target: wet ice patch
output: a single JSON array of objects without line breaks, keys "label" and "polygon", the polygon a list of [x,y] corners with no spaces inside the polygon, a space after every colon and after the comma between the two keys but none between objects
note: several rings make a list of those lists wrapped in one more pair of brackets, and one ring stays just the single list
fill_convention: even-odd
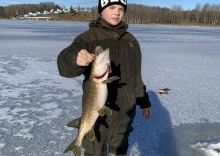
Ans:
[{"label": "wet ice patch", "polygon": [[6,107],[7,108],[0,108],[0,113],[1,111],[0,116],[0,123],[4,121],[4,120],[9,122],[13,119],[13,115],[10,114],[10,108]]},{"label": "wet ice patch", "polygon": [[62,110],[60,109],[56,109],[52,110],[47,110],[45,111],[44,109],[44,116],[41,117],[40,115],[39,119],[44,123],[41,124],[46,123],[51,123],[52,121],[52,119],[56,118],[60,118],[58,117],[62,114]]},{"label": "wet ice patch", "polygon": [[25,112],[29,111],[25,108],[16,107],[16,108],[11,111],[13,115],[14,113],[14,115],[23,114]]},{"label": "wet ice patch", "polygon": [[29,139],[33,137],[34,136],[30,133],[31,129],[32,128],[24,128],[22,129],[17,133],[12,136],[19,137],[21,137],[25,139],[25,138]]},{"label": "wet ice patch", "polygon": [[197,144],[190,146],[195,149],[196,149],[205,156],[220,156],[220,142],[216,141],[212,141],[214,142],[198,142]]},{"label": "wet ice patch", "polygon": [[43,107],[41,108],[49,110],[50,109],[56,109],[58,106],[58,104],[54,103],[47,103],[41,106]]},{"label": "wet ice patch", "polygon": [[34,137],[34,136],[31,131],[32,131],[32,129],[37,121],[29,118],[28,117],[24,117],[24,118],[17,119],[12,121],[11,124],[12,125],[16,127],[17,127],[17,134],[15,130],[15,134],[12,136],[20,137],[26,139],[30,139]]}]

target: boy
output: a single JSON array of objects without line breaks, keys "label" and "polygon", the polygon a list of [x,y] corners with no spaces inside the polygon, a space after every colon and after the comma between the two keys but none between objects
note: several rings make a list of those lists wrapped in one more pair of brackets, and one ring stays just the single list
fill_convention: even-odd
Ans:
[{"label": "boy", "polygon": [[[83,88],[86,88],[91,68],[91,63],[94,59],[94,51],[97,46],[101,46],[103,49],[110,48],[110,56],[112,72],[108,77],[115,76],[120,77],[120,80],[115,81],[108,85],[108,97],[106,102],[106,106],[112,109],[112,115],[98,118],[94,127],[96,138],[95,140],[91,142],[85,136],[83,142],[83,146],[85,150],[85,156],[102,156],[106,155],[115,156],[126,156],[128,147],[128,138],[130,133],[133,129],[131,125],[135,116],[136,108],[136,104],[138,104],[142,110],[142,115],[146,117],[149,121],[151,117],[151,106],[146,89],[142,81],[141,74],[141,52],[139,44],[136,38],[127,31],[128,25],[122,21],[127,8],[127,4],[126,0],[99,0],[98,6],[98,10],[101,17],[89,24],[89,30],[76,37],[73,43],[59,54],[57,62],[60,75],[66,77],[75,77],[82,74],[86,77],[83,82]],[[107,149],[107,144],[108,146],[108,152]]]}]

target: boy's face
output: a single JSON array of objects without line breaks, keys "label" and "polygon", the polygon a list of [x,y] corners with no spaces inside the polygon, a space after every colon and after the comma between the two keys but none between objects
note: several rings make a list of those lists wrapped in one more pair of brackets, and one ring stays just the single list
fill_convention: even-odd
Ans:
[{"label": "boy's face", "polygon": [[120,5],[112,5],[110,6],[105,8],[102,12],[102,18],[104,19],[110,24],[114,26],[118,25],[122,20],[124,16],[124,7]]}]

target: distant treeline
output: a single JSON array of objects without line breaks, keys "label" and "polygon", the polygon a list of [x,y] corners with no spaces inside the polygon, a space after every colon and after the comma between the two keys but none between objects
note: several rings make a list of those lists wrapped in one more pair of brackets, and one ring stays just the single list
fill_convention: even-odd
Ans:
[{"label": "distant treeline", "polygon": [[220,4],[216,5],[216,4],[209,5],[208,3],[204,5],[198,4],[197,4],[193,10],[188,10],[184,11],[180,5],[174,5],[170,10],[169,8],[153,7],[141,5],[137,5],[133,4],[129,5],[126,13],[125,20],[127,23],[148,24],[153,24],[151,23],[160,24],[205,24],[220,25]]},{"label": "distant treeline", "polygon": [[60,9],[61,7],[52,2],[41,2],[43,3],[35,4],[28,4],[12,5],[4,7],[0,6],[0,17],[3,18],[8,18],[13,17],[17,15],[21,15],[28,14],[30,12],[35,12],[37,11],[42,12],[46,10],[46,11],[50,11],[52,9],[57,10],[55,9]]},{"label": "distant treeline", "polygon": [[[190,10],[183,10],[181,5],[175,5],[171,8],[165,8],[149,6],[134,4],[129,4],[125,16],[124,20],[128,23],[139,24],[195,24],[197,25],[202,24],[209,25],[207,24],[216,25],[220,25],[220,4],[211,4],[207,3],[203,5],[197,4],[194,9]],[[62,8],[52,2],[45,2],[47,3],[33,4],[15,5],[4,7],[0,7],[0,17],[6,18],[11,16],[24,14],[30,12],[37,11],[41,11],[53,9]],[[97,7],[91,7],[92,12],[93,10],[94,18],[98,17],[97,11]]]}]

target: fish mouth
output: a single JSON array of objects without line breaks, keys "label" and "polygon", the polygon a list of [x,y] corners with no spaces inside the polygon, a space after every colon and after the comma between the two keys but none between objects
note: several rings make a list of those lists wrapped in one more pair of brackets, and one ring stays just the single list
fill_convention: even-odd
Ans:
[{"label": "fish mouth", "polygon": [[108,65],[107,69],[102,75],[98,76],[94,76],[95,79],[102,79],[105,75],[111,71],[111,67],[108,63],[107,67]]}]

